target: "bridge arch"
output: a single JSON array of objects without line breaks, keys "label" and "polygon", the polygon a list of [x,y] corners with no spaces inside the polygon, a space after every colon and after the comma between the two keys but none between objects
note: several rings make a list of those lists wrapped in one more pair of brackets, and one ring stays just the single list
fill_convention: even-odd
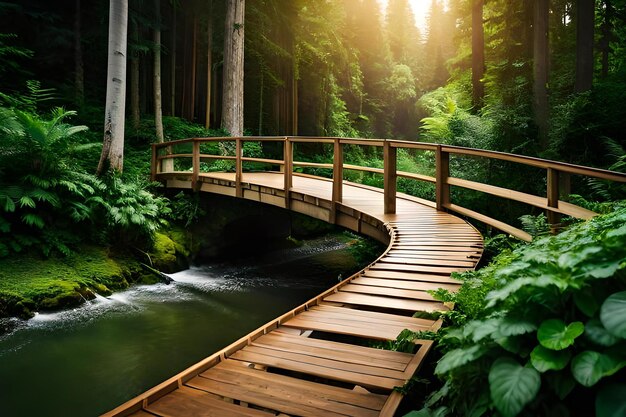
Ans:
[{"label": "bridge arch", "polygon": [[[448,212],[454,212],[480,221],[525,240],[532,238],[527,233],[503,222],[455,204],[451,199],[450,186],[461,187],[521,202],[546,210],[553,224],[561,214],[584,219],[596,214],[560,199],[561,178],[574,174],[626,183],[626,174],[504,153],[423,143],[383,140],[281,137],[277,138],[216,138],[190,139],[153,145],[152,178],[164,182],[168,188],[184,188],[242,198],[282,207],[345,227],[388,243],[388,248],[377,260],[363,270],[302,305],[243,337],[229,346],[107,414],[111,416],[136,415],[187,415],[210,409],[221,415],[342,415],[393,416],[403,395],[393,389],[410,379],[431,347],[429,340],[415,340],[416,348],[410,355],[373,349],[350,342],[359,339],[392,340],[403,330],[438,330],[441,320],[413,318],[414,311],[437,312],[452,307],[434,300],[427,291],[438,288],[456,289],[460,283],[450,277],[450,273],[474,268],[482,253],[482,236],[472,225]],[[545,197],[450,176],[450,155],[487,158],[512,162],[545,170],[547,187]],[[402,148],[430,151],[435,161],[435,176],[397,171],[397,150]],[[343,145],[383,147],[384,168],[348,165],[343,162]],[[333,164],[293,161],[293,145],[302,142],[315,142],[333,145]],[[283,143],[283,159],[244,158],[242,151],[245,141],[270,141]],[[437,198],[432,202],[397,193],[398,177],[433,183]],[[384,190],[344,182],[344,169],[383,174]],[[219,141],[236,141],[236,155],[223,156],[201,152],[202,145]],[[231,160],[233,172],[205,172],[200,169],[202,160]],[[333,170],[332,179],[294,173],[295,166],[307,166]],[[189,169],[165,172],[160,168],[170,159],[190,159]],[[243,162],[261,163],[271,167],[267,172],[244,172]],[[173,152],[171,147],[188,147],[187,152]],[[311,332],[319,336],[311,339]]]}]

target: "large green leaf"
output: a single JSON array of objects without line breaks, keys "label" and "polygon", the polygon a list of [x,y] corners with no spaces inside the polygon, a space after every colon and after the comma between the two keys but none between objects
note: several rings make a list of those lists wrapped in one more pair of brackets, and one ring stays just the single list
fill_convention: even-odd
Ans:
[{"label": "large green leaf", "polygon": [[600,306],[593,293],[589,288],[584,289],[586,290],[576,292],[574,295],[574,301],[579,310],[589,317],[593,317],[596,313],[600,307]]},{"label": "large green leaf", "polygon": [[601,379],[606,376],[610,376],[625,366],[625,362],[613,356],[593,351],[584,351],[576,356],[572,361],[571,366],[572,373],[575,379],[581,384],[587,387],[593,386]]},{"label": "large green leaf", "polygon": [[503,336],[515,336],[524,334],[529,333],[536,330],[537,326],[533,323],[528,321],[515,319],[511,318],[507,318],[502,321],[499,329],[499,333]]},{"label": "large green leaf", "polygon": [[565,399],[571,392],[577,384],[576,380],[572,377],[570,373],[562,372],[556,372],[544,374],[544,377],[549,386],[557,395],[561,400]]},{"label": "large green leaf", "polygon": [[473,345],[472,347],[466,348],[455,349],[445,354],[439,361],[434,372],[439,375],[449,372],[449,371],[472,361],[480,357],[488,350],[486,347],[479,345]]},{"label": "large green leaf", "polygon": [[531,353],[531,363],[535,369],[542,373],[551,370],[563,370],[571,358],[570,352],[565,350],[560,351],[550,350],[538,344]]},{"label": "large green leaf", "polygon": [[556,350],[562,350],[572,345],[577,337],[584,333],[584,326],[582,322],[574,322],[567,325],[560,319],[550,319],[541,323],[537,333],[537,337],[541,345],[549,349]]},{"label": "large green leaf", "polygon": [[540,389],[541,383],[540,375],[535,369],[523,367],[512,358],[498,358],[493,364],[489,373],[489,381],[491,396],[495,406],[504,417],[513,417],[519,414],[526,405],[534,399]]},{"label": "large green leaf", "polygon": [[604,387],[598,392],[595,403],[596,413],[596,417],[621,417],[626,416],[626,384],[611,384]]},{"label": "large green leaf", "polygon": [[617,337],[626,338],[626,291],[622,291],[611,295],[604,302],[601,307],[600,316],[603,325],[610,333]]},{"label": "large green leaf", "polygon": [[600,320],[596,319],[590,319],[585,326],[585,333],[588,339],[597,344],[603,346],[607,346],[607,347],[615,345],[620,339],[609,332],[602,324]]}]

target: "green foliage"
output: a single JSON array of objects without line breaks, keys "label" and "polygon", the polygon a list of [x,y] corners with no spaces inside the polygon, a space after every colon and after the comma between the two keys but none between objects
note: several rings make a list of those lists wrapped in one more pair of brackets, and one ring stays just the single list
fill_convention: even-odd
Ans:
[{"label": "green foliage", "polygon": [[43,255],[48,256],[55,252],[68,256],[73,246],[83,239],[94,239],[101,243],[114,242],[119,244],[144,242],[149,241],[151,236],[161,223],[161,218],[169,213],[167,200],[151,194],[143,182],[111,177],[101,179],[87,172],[77,162],[85,152],[98,146],[94,144],[79,143],[78,134],[86,131],[86,126],[74,126],[64,121],[76,113],[58,108],[53,109],[47,118],[29,111],[0,108],[0,207],[0,257],[31,248],[37,248]]},{"label": "green foliage", "polygon": [[[461,274],[463,285],[456,295],[439,290],[435,295],[439,300],[456,302],[457,311],[445,313],[452,324],[439,341],[444,354],[435,371],[448,381],[441,401],[453,415],[483,415],[492,407],[504,416],[548,416],[557,407],[568,409],[571,415],[588,415],[589,410],[576,410],[576,398],[569,394],[574,390],[588,398],[595,399],[598,406],[606,386],[610,392],[619,392],[618,382],[626,364],[626,329],[623,318],[626,313],[626,208],[622,203],[615,212],[572,226],[560,235],[535,239],[533,243],[504,252],[485,268]],[[613,402],[611,409],[603,408],[603,413],[611,413],[624,407],[618,402]]]},{"label": "green foliage", "polygon": [[149,191],[151,185],[140,181],[124,181],[118,176],[112,175],[104,178],[105,187],[102,194],[91,198],[89,202],[95,205],[94,211],[95,219],[100,219],[100,225],[97,229],[99,238],[106,242],[115,242],[119,244],[141,244],[152,239],[155,232],[162,226],[167,224],[166,218],[170,215],[169,201],[164,197],[158,197]]},{"label": "green foliage", "polygon": [[182,192],[177,193],[171,201],[171,212],[170,217],[175,221],[181,224],[186,228],[195,223],[198,219],[206,214],[206,211],[201,208],[199,196],[197,193],[189,194]]}]

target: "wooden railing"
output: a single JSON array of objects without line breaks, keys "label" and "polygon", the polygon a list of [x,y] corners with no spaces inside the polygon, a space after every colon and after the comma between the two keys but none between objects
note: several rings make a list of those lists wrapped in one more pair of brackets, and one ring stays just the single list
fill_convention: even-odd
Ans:
[{"label": "wooden railing", "polygon": [[[159,173],[170,172],[174,164],[165,162],[177,158],[192,158],[192,189],[198,189],[201,172],[200,165],[203,160],[234,160],[236,197],[243,196],[242,180],[243,162],[255,162],[279,166],[284,175],[285,202],[289,203],[289,194],[293,184],[294,167],[306,167],[332,169],[332,205],[342,203],[343,170],[352,170],[382,174],[384,179],[384,210],[388,215],[396,212],[397,177],[433,183],[435,187],[435,207],[439,210],[449,210],[482,222],[526,241],[532,240],[529,234],[513,226],[451,202],[450,186],[454,186],[476,191],[541,208],[547,212],[548,220],[551,224],[558,223],[561,214],[581,219],[592,218],[596,213],[560,199],[562,182],[569,183],[569,175],[576,175],[626,183],[626,174],[617,172],[531,157],[493,151],[436,144],[395,140],[316,137],[222,137],[218,138],[191,138],[152,145],[152,179],[157,181]],[[541,196],[450,176],[450,155],[477,157],[511,162],[546,170],[546,197]],[[397,170],[397,149],[409,149],[434,152],[435,176],[401,171]],[[355,145],[379,147],[383,149],[384,168],[378,168],[344,164],[343,145]],[[333,163],[321,163],[294,161],[294,145],[300,143],[333,144]],[[283,144],[283,159],[252,158],[243,156],[243,145],[245,141],[256,142],[278,142]],[[200,153],[201,144],[209,142],[235,142],[234,155],[226,156]],[[192,153],[171,153],[174,146],[192,143]]]}]

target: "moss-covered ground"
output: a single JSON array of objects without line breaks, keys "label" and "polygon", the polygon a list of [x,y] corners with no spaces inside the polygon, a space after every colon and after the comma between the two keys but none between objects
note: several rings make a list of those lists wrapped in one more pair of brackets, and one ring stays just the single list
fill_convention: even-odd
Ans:
[{"label": "moss-covered ground", "polygon": [[141,267],[138,262],[130,258],[111,255],[107,249],[95,247],[84,247],[80,253],[75,253],[67,257],[59,257],[43,258],[37,255],[26,254],[0,259],[0,316],[11,316],[30,317],[33,311],[48,310],[70,307],[80,304],[86,299],[93,298],[95,293],[109,295],[111,291],[128,287],[133,277],[138,278]]}]

